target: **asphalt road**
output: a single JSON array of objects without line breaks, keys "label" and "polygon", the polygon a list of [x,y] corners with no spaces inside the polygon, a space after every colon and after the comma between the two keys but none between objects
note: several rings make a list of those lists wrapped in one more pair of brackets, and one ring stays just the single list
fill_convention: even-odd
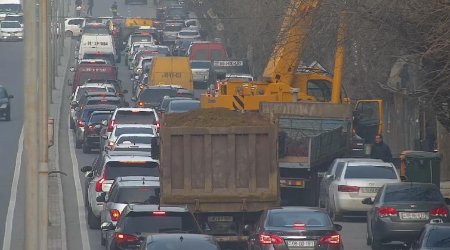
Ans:
[{"label": "asphalt road", "polygon": [[[0,202],[0,248],[3,244],[5,239],[5,227],[7,232],[6,242],[11,242],[10,249],[23,249],[23,240],[17,236],[17,233],[24,230],[23,210],[24,204],[24,184],[19,177],[25,172],[23,167],[16,173],[17,185],[13,185],[13,178],[16,167],[16,162],[19,146],[19,140],[23,124],[23,47],[23,42],[0,42],[0,85],[5,86],[9,94],[15,95],[12,101],[12,114],[11,121],[7,122],[0,119]],[[11,210],[15,207],[11,206],[10,211],[8,215],[8,209],[10,202],[10,198],[14,199],[10,205],[15,205],[16,210]],[[11,196],[11,192],[17,187],[17,195]],[[10,223],[6,223],[8,216],[8,217]],[[21,155],[18,160],[20,164]]]},{"label": "asphalt road", "polygon": [[[89,154],[82,153],[81,149],[75,149],[71,132],[68,127],[68,99],[66,98],[61,111],[62,116],[59,133],[60,157],[60,162],[61,170],[69,174],[69,176],[63,179],[63,195],[66,220],[68,247],[69,250],[74,249],[89,250],[87,249],[105,249],[100,244],[100,230],[90,230],[87,225],[85,208],[82,202],[84,180],[84,176],[78,171],[82,166],[91,165],[95,158],[96,152]],[[366,230],[366,225],[365,218],[346,218],[344,222],[337,222],[343,226],[342,236],[346,250],[362,250],[371,248],[365,244]],[[123,1],[119,1],[119,14],[125,16],[154,17],[155,13],[151,2],[148,6],[136,5],[124,5]],[[94,16],[109,16],[110,1],[96,0],[93,12]],[[129,72],[123,62],[119,65],[119,77],[122,81],[125,88],[131,93],[131,84],[129,80]],[[65,96],[69,96],[70,88],[65,88]],[[391,249],[400,249],[397,245],[392,247],[386,247],[386,250]],[[131,103],[130,98],[130,94],[127,94],[127,100]],[[71,77],[70,72],[66,76]]]}]

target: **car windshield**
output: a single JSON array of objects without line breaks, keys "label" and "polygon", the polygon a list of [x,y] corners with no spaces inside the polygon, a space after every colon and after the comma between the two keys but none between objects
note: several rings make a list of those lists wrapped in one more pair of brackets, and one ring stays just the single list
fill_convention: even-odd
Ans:
[{"label": "car windshield", "polygon": [[111,99],[103,98],[101,99],[91,99],[87,100],[86,105],[109,105],[120,106],[120,100],[115,99]]},{"label": "car windshield", "polygon": [[[90,109],[85,109],[82,114],[82,120],[86,121],[90,118],[91,114],[95,111],[98,111],[98,108],[97,110],[93,109],[88,108]],[[111,111],[113,111],[112,109]]]},{"label": "car windshield", "polygon": [[431,229],[429,232],[428,237],[426,241],[426,247],[443,249],[450,249],[450,227],[446,227],[448,228],[441,228]]},{"label": "car windshield", "polygon": [[160,89],[154,88],[156,89],[147,89],[141,92],[139,96],[139,101],[142,101],[146,103],[160,103],[164,97],[165,96],[169,96],[171,97],[177,94],[175,89]]},{"label": "car windshield", "polygon": [[115,122],[118,124],[155,124],[156,120],[156,119],[155,115],[153,111],[142,111],[122,110],[118,110],[115,117]]},{"label": "car windshield", "polygon": [[164,214],[153,215],[152,212],[141,212],[139,213],[132,213],[128,214],[124,223],[123,230],[125,232],[130,232],[134,233],[138,232],[143,233],[159,233],[182,232],[186,232],[199,233],[197,229],[196,223],[192,215],[188,213],[181,213],[167,212]]},{"label": "car windshield", "polygon": [[347,167],[344,178],[347,179],[397,179],[397,176],[395,171],[393,167],[391,166],[383,166],[365,165],[363,166],[347,166]]},{"label": "car windshield", "polygon": [[110,53],[86,53],[83,55],[83,59],[103,59],[108,62],[110,63],[114,63],[115,61],[114,54]]},{"label": "car windshield", "polygon": [[107,80],[112,78],[112,72],[82,72],[80,75],[79,81],[81,85],[85,83],[86,81],[90,79],[103,80]]},{"label": "car windshield", "polygon": [[0,88],[0,98],[7,98],[7,94],[5,90],[2,88]]},{"label": "car windshield", "polygon": [[173,32],[179,32],[182,28],[182,26],[174,25],[167,25],[169,26],[165,26],[164,31]]},{"label": "car windshield", "polygon": [[211,64],[209,61],[192,61],[191,64],[191,68],[196,69],[198,68],[203,69],[209,69]]},{"label": "car windshield", "polygon": [[109,34],[109,31],[108,30],[104,28],[92,27],[85,27],[83,31],[84,34]]},{"label": "car windshield", "polygon": [[161,102],[160,108],[164,110],[168,107],[169,103],[174,100],[185,99],[193,99],[188,97],[184,98],[179,97],[177,98],[164,98]]},{"label": "car windshield", "polygon": [[113,180],[118,177],[127,176],[152,176],[159,177],[159,164],[155,162],[151,162],[145,161],[141,162],[135,161],[111,161],[106,164],[104,173],[107,180]]},{"label": "car windshield", "polygon": [[205,239],[206,240],[195,240],[185,239],[181,241],[179,236],[167,239],[158,239],[147,244],[147,250],[151,249],[166,250],[197,250],[201,249],[202,250],[219,250],[218,246],[214,241]]},{"label": "car windshield", "polygon": [[174,113],[179,113],[186,112],[200,108],[200,102],[198,101],[173,101],[169,103],[169,112]]},{"label": "car windshield", "polygon": [[139,186],[135,186],[131,187],[128,187],[120,188],[118,194],[117,199],[113,202],[122,203],[129,203],[127,204],[134,203],[155,204],[159,204],[159,187]]},{"label": "car windshield", "polygon": [[135,43],[136,42],[151,42],[152,40],[153,39],[149,36],[133,35],[135,36],[132,36],[131,40],[131,44]]},{"label": "car windshield", "polygon": [[126,142],[129,142],[135,144],[151,144],[151,141],[153,137],[149,136],[123,136],[118,139],[116,143],[119,144]]},{"label": "car windshield", "polygon": [[443,198],[440,192],[436,187],[430,186],[406,185],[390,185],[386,187],[384,198],[384,202],[415,202],[419,201],[430,202],[442,202]]},{"label": "car windshield", "polygon": [[186,11],[182,8],[169,8],[167,12],[167,15],[171,17],[177,16],[181,16],[180,17],[185,15],[186,13]]},{"label": "car windshield", "polygon": [[19,23],[23,23],[23,17],[22,15],[18,15],[16,16],[6,16],[4,20],[7,21],[18,21]]},{"label": "car windshield", "polygon": [[329,227],[333,225],[328,215],[325,213],[317,211],[271,211],[268,217],[267,226],[274,227],[287,227],[291,228],[298,224],[303,224],[307,227]]},{"label": "car windshield", "polygon": [[111,113],[102,113],[92,114],[90,119],[89,122],[90,123],[94,124],[98,124],[102,123],[103,120],[109,120],[112,114],[112,110]]},{"label": "car windshield", "polygon": [[19,22],[15,21],[8,21],[6,22],[1,22],[1,28],[21,28],[21,26]]},{"label": "car windshield", "polygon": [[179,34],[181,36],[197,36],[199,33],[196,31],[180,31]]},{"label": "car windshield", "polygon": [[146,134],[153,135],[154,133],[153,128],[147,127],[117,127],[115,130],[114,135],[117,137],[123,134]]},{"label": "car windshield", "polygon": [[13,12],[18,13],[22,11],[21,6],[20,4],[0,4],[0,12],[5,13],[9,13]]}]

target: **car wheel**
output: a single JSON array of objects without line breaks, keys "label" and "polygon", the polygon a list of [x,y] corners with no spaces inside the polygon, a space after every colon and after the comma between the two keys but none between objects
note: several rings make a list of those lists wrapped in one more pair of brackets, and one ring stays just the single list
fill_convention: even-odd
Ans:
[{"label": "car wheel", "polygon": [[73,37],[73,32],[71,31],[66,31],[65,34],[66,37]]},{"label": "car wheel", "polygon": [[372,239],[367,231],[366,236],[366,243],[368,246],[372,245]]},{"label": "car wheel", "polygon": [[327,209],[329,214],[333,221],[337,222],[338,221],[342,220],[342,216],[338,213],[337,213],[335,208],[335,204],[334,200],[332,200],[330,205],[330,202],[327,202]]},{"label": "car wheel", "polygon": [[88,224],[91,229],[99,229],[100,227],[100,219],[96,217],[95,216],[92,211],[92,209],[90,206],[88,209]]},{"label": "car wheel", "polygon": [[104,246],[106,245],[106,238],[104,236],[105,233],[102,231],[100,235],[101,239],[101,245]]},{"label": "car wheel", "polygon": [[10,121],[11,119],[11,112],[10,107],[8,107],[8,111],[6,113],[5,119],[6,121]]},{"label": "car wheel", "polygon": [[87,143],[83,143],[82,145],[82,149],[83,153],[87,153],[85,154],[91,153],[91,149]]},{"label": "car wheel", "polygon": [[381,247],[383,247],[381,243],[381,241],[373,239],[372,238],[371,246],[372,250],[380,250],[384,249]]}]

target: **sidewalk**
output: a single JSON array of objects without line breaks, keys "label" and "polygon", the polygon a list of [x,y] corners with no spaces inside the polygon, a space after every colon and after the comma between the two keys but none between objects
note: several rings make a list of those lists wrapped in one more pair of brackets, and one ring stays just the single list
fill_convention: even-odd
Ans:
[{"label": "sidewalk", "polygon": [[[48,236],[48,250],[67,250],[65,217],[62,196],[62,189],[61,178],[68,178],[61,174],[50,174],[48,181],[48,211],[49,215]],[[60,112],[63,95],[63,88],[66,81],[65,77],[69,62],[72,45],[71,38],[65,38],[64,43],[64,52],[61,58],[61,65],[58,66],[55,82],[56,87],[52,92],[53,101],[49,107],[49,116],[54,118],[54,145],[49,150],[49,171],[59,171],[59,151],[58,138],[60,119]]]},{"label": "sidewalk", "polygon": [[440,185],[441,191],[444,197],[450,198],[450,181],[444,181],[440,183]]}]

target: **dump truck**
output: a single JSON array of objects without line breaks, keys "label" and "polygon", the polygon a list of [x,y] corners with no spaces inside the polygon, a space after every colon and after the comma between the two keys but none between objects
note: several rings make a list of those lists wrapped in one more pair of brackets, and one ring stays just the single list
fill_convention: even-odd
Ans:
[{"label": "dump truck", "polygon": [[275,102],[273,103],[261,103],[260,108],[260,112],[269,114],[275,120],[278,127],[279,144],[278,149],[278,163],[280,174],[281,199],[283,204],[290,205],[297,205],[316,206],[319,192],[320,180],[319,174],[326,171],[333,160],[338,157],[342,157],[351,154],[352,130],[352,109],[349,105],[341,104],[305,102],[289,103],[283,103]]},{"label": "dump truck", "polygon": [[[212,235],[223,245],[241,245],[245,246],[249,229],[255,226],[262,211],[267,208],[279,205],[279,176],[277,162],[277,129],[274,123],[255,120],[255,124],[248,124],[249,117],[260,116],[262,114],[243,114],[227,110],[197,110],[177,119],[181,124],[189,120],[201,119],[207,117],[206,121],[197,121],[197,124],[179,125],[175,121],[170,126],[166,123],[172,115],[185,115],[183,114],[172,114],[166,115],[160,133],[160,150],[161,178],[161,204],[179,205],[186,206],[194,213],[205,233]],[[236,124],[230,124],[231,116],[242,116]],[[210,122],[216,120],[216,126],[211,126]]]}]

